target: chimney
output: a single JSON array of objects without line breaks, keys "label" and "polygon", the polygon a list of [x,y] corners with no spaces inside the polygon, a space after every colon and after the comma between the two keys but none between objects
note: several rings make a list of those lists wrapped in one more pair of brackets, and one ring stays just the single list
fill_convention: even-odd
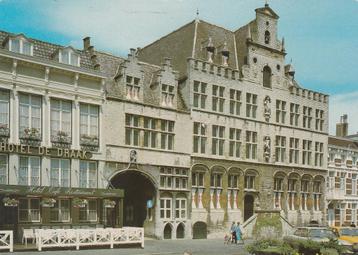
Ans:
[{"label": "chimney", "polygon": [[336,124],[336,136],[339,137],[344,137],[348,135],[348,118],[347,114],[345,114],[340,117],[340,122]]},{"label": "chimney", "polygon": [[83,38],[83,49],[85,50],[89,50],[87,49],[91,46],[90,37],[87,37]]}]

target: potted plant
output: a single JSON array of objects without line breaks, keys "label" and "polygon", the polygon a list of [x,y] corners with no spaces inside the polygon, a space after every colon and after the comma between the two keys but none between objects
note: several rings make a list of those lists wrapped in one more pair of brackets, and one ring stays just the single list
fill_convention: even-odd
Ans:
[{"label": "potted plant", "polygon": [[103,204],[104,202],[104,207],[107,208],[114,208],[116,204],[117,203],[113,200],[108,199],[104,199]]},{"label": "potted plant", "polygon": [[42,199],[41,203],[42,207],[54,207],[54,205],[56,202],[56,200],[52,198],[45,198],[43,199]]},{"label": "potted plant", "polygon": [[72,201],[72,203],[73,207],[80,208],[84,208],[88,203],[89,202],[85,199],[78,198],[74,198]]},{"label": "potted plant", "polygon": [[5,197],[3,199],[4,206],[9,207],[17,207],[19,203],[19,201],[13,198]]},{"label": "potted plant", "polygon": [[9,135],[9,129],[7,124],[0,124],[0,136],[3,137],[8,137]]},{"label": "potted plant", "polygon": [[52,138],[52,142],[59,143],[71,143],[71,138],[67,132],[59,130],[60,131],[57,131],[56,135],[53,135]]},{"label": "potted plant", "polygon": [[35,140],[41,140],[41,138],[40,129],[38,128],[30,128],[28,127],[23,130],[22,138],[26,139]]},{"label": "potted plant", "polygon": [[94,146],[98,146],[99,142],[98,140],[98,136],[97,135],[93,135],[81,134],[80,139],[81,145]]}]

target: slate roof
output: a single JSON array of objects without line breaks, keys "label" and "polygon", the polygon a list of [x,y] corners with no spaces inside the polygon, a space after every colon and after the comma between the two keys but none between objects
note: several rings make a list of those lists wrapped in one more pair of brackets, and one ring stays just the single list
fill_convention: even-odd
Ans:
[{"label": "slate roof", "polygon": [[[54,53],[60,49],[66,48],[68,46],[63,46],[46,42],[39,40],[28,38],[33,44],[33,56],[36,58],[42,59],[50,61],[58,62],[54,57]],[[76,50],[80,55],[80,67],[86,69],[94,70],[94,66],[91,60],[91,56],[89,52],[88,51],[80,50],[76,49]],[[4,48],[3,43],[10,36],[17,36],[17,34],[15,34],[3,31],[0,31],[0,47]]]},{"label": "slate roof", "polygon": [[358,142],[357,140],[353,140],[346,137],[342,137],[330,136],[328,138],[328,143],[329,147],[330,145],[347,148],[351,149],[358,150]]}]

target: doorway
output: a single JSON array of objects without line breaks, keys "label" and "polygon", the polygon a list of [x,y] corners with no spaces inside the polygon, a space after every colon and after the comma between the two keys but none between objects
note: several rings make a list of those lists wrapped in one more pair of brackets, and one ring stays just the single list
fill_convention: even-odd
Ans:
[{"label": "doorway", "polygon": [[244,198],[244,222],[248,220],[254,213],[254,197],[252,195],[248,194],[246,194]]}]

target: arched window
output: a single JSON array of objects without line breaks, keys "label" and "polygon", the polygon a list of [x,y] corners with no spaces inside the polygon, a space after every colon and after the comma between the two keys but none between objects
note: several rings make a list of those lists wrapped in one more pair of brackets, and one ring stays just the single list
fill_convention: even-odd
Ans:
[{"label": "arched window", "polygon": [[265,39],[264,37],[265,41],[265,44],[269,44],[270,42],[270,32],[266,30],[265,33]]},{"label": "arched window", "polygon": [[263,86],[269,88],[271,88],[271,68],[269,66],[265,66],[263,69]]}]

